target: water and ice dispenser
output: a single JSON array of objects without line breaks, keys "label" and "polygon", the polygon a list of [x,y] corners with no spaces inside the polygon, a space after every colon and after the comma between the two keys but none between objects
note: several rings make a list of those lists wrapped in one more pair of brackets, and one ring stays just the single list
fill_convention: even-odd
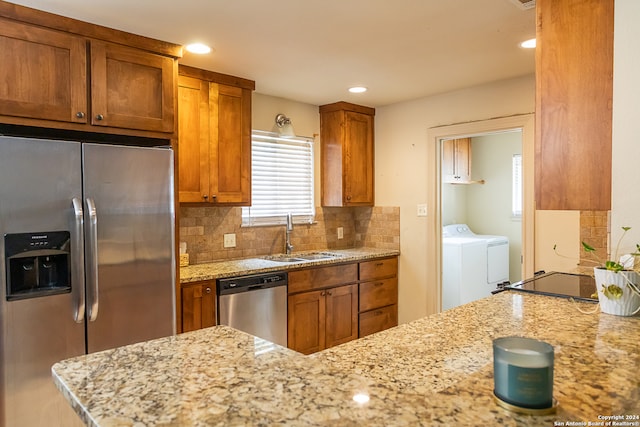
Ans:
[{"label": "water and ice dispenser", "polygon": [[6,297],[8,301],[62,293],[67,293],[71,291],[70,263],[70,233],[66,231],[56,231],[52,232],[4,234],[5,247]]}]

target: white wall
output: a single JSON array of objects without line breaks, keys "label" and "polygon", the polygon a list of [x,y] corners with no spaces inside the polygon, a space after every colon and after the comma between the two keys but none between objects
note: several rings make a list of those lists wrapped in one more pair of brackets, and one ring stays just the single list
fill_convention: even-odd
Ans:
[{"label": "white wall", "polygon": [[612,242],[617,243],[623,225],[633,227],[625,241],[627,249],[633,249],[636,243],[640,243],[640,151],[640,122],[639,118],[640,106],[640,83],[637,78],[640,74],[640,56],[638,52],[637,42],[640,38],[640,2],[636,0],[615,0],[614,57],[613,133],[612,184],[612,210],[611,214]]},{"label": "white wall", "polygon": [[282,98],[265,95],[254,92],[252,98],[252,129],[274,132],[278,132],[275,123],[275,119],[276,115],[281,113],[290,118],[295,132],[299,136],[314,137],[314,167],[316,172],[314,190],[314,198],[316,206],[320,206],[320,141],[319,137],[320,129],[320,119],[318,106],[289,100]]},{"label": "white wall", "polygon": [[522,154],[522,131],[514,131],[472,137],[472,176],[474,180],[484,180],[485,184],[475,184],[468,186],[467,216],[467,223],[474,232],[481,234],[503,235],[509,237],[509,281],[514,282],[522,280],[521,256],[522,252],[522,223],[520,218],[514,218],[512,214],[512,159],[514,154]]},{"label": "white wall", "polygon": [[467,203],[468,185],[458,185],[446,183],[442,185],[441,194],[441,202],[442,226],[446,225],[464,223],[468,223],[467,212]]},{"label": "white wall", "polygon": [[[428,197],[428,186],[436,172],[426,168],[428,146],[426,133],[430,127],[534,112],[535,103],[535,78],[531,75],[383,107],[376,110],[376,204],[384,206],[400,206],[400,236],[401,252],[399,270],[399,322],[404,323],[430,314],[433,301],[429,301],[427,278],[427,218],[416,216],[416,204],[425,203]],[[434,215],[433,207],[428,205],[428,215]]]}]

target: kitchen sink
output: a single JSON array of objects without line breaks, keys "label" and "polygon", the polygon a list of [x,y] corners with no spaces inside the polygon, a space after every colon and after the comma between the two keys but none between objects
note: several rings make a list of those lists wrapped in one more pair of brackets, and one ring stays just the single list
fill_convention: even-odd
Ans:
[{"label": "kitchen sink", "polygon": [[291,262],[301,262],[306,260],[301,258],[296,257],[280,255],[269,255],[271,256],[266,256],[262,258],[271,261],[290,263]]},{"label": "kitchen sink", "polygon": [[302,253],[293,255],[281,254],[272,255],[264,256],[263,259],[272,261],[289,263],[309,261],[325,260],[339,258],[344,255],[334,253],[326,252],[313,252],[311,253]]}]

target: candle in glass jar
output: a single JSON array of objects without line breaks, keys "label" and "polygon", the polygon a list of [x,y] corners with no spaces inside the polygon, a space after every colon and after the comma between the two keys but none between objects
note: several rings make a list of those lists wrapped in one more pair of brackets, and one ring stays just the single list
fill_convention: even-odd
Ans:
[{"label": "candle in glass jar", "polygon": [[505,402],[522,408],[539,409],[550,408],[553,403],[553,375],[554,353],[553,347],[547,343],[529,338],[512,336],[495,339],[493,343],[494,365],[494,392],[497,397]]}]

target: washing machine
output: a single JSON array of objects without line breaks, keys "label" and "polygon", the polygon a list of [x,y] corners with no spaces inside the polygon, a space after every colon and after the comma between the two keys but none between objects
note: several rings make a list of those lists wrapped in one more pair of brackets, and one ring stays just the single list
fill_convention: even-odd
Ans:
[{"label": "washing machine", "polygon": [[443,227],[443,266],[442,289],[442,309],[446,310],[491,295],[491,291],[496,290],[497,284],[509,281],[509,239],[505,236],[476,234],[465,224],[452,224]]}]

